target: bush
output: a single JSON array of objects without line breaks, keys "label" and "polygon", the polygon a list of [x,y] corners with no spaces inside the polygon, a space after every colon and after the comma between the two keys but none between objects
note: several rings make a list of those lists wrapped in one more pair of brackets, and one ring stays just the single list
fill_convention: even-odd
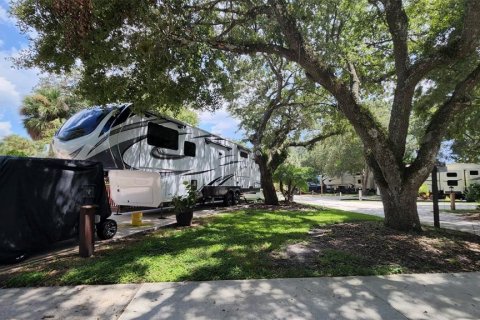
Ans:
[{"label": "bush", "polygon": [[480,201],[480,184],[476,183],[474,184],[472,184],[466,189],[465,196],[467,202],[473,202]]},{"label": "bush", "polygon": [[429,195],[429,192],[428,187],[425,183],[423,184],[422,184],[418,191],[418,196],[423,199],[428,199]]}]

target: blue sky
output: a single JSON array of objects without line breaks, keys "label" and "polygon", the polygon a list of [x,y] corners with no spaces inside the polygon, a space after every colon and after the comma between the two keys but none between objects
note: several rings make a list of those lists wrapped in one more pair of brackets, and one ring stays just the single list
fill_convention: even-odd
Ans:
[{"label": "blue sky", "polygon": [[[13,17],[9,16],[8,12],[9,8],[8,0],[0,0],[0,139],[9,134],[18,134],[25,137],[29,137],[23,127],[19,111],[22,99],[25,95],[29,94],[38,82],[40,75],[40,71],[35,69],[16,69],[10,59],[19,54],[20,51],[28,47],[28,38],[20,32]],[[238,120],[231,117],[229,113],[224,109],[220,109],[214,113],[206,112],[199,112],[200,127],[206,130],[223,136],[230,139],[240,139],[241,135],[238,131]]]}]

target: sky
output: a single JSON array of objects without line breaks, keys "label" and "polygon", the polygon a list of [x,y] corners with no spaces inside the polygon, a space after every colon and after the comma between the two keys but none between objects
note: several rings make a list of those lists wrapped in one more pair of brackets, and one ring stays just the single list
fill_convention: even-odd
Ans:
[{"label": "sky", "polygon": [[[16,20],[8,14],[9,7],[8,0],[0,0],[0,139],[10,134],[17,134],[27,138],[28,135],[22,124],[19,112],[21,102],[24,96],[28,95],[37,84],[41,74],[40,70],[34,69],[23,69],[15,68],[11,58],[19,54],[20,51],[28,47],[28,37],[20,32],[16,24]],[[208,131],[222,136],[229,139],[233,139],[237,140],[241,139],[241,133],[238,128],[239,120],[232,117],[225,108],[223,108],[213,113],[209,112],[199,112],[200,127]]]}]

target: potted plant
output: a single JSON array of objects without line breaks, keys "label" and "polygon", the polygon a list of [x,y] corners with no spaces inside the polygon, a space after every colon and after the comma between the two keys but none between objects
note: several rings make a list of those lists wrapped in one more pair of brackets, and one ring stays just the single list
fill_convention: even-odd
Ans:
[{"label": "potted plant", "polygon": [[193,185],[186,181],[183,182],[183,183],[187,192],[186,195],[173,197],[172,202],[176,216],[177,226],[190,226],[193,218],[193,209],[196,203],[197,199],[197,193],[196,189]]}]

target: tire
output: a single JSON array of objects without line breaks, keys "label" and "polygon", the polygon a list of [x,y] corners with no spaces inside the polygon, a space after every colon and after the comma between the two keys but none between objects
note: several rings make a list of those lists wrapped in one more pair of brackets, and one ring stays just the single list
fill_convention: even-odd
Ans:
[{"label": "tire", "polygon": [[110,219],[106,219],[106,220],[97,224],[97,235],[99,239],[105,240],[110,239],[114,237],[117,231],[117,224],[115,220]]},{"label": "tire", "polygon": [[224,197],[224,205],[228,207],[229,206],[231,206],[235,205],[235,198],[233,192],[229,191]]},{"label": "tire", "polygon": [[236,191],[238,192],[235,192],[235,196],[234,201],[235,199],[235,204],[236,204],[240,203],[241,197],[240,199],[241,195],[240,192]]}]

